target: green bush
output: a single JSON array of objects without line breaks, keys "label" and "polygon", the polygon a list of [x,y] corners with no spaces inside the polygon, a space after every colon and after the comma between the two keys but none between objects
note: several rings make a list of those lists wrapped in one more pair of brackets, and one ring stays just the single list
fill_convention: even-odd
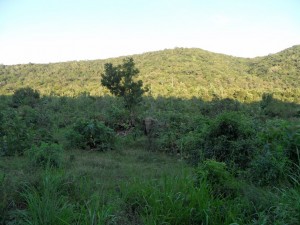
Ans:
[{"label": "green bush", "polygon": [[26,87],[28,88],[21,88],[15,91],[15,92],[12,97],[12,106],[14,107],[18,107],[22,105],[28,105],[32,107],[34,107],[38,102],[40,98],[40,95],[38,91],[32,89],[32,88]]},{"label": "green bush", "polygon": [[228,164],[232,164],[232,163],[240,168],[246,168],[251,160],[256,149],[255,134],[255,127],[253,121],[249,118],[242,114],[235,112],[225,112],[214,119],[208,128],[203,134],[204,146],[204,153],[205,157],[211,159],[215,159],[221,162],[225,162]]},{"label": "green bush", "polygon": [[63,162],[63,151],[62,147],[58,144],[52,143],[46,143],[42,142],[40,146],[34,146],[30,148],[27,152],[27,154],[32,165],[39,167],[53,167],[57,168],[62,166]]},{"label": "green bush", "polygon": [[105,125],[104,123],[94,120],[79,120],[74,124],[73,129],[69,134],[68,137],[70,143],[70,147],[77,147],[77,148],[94,150],[103,151],[113,149],[115,145],[116,138],[113,130]]},{"label": "green bush", "polygon": [[267,149],[262,153],[257,156],[251,163],[250,169],[249,172],[249,176],[253,182],[257,184],[262,186],[269,185],[273,185],[275,186],[286,181],[288,173],[287,169],[288,161],[282,150],[283,149],[278,148],[277,152],[273,151],[272,151],[266,147]]},{"label": "green bush", "polygon": [[130,115],[129,113],[120,101],[116,100],[117,101],[113,104],[111,104],[104,116],[105,117],[105,121],[109,127],[113,128],[116,131],[121,131],[128,130],[131,126]]},{"label": "green bush", "polygon": [[20,116],[15,112],[14,111],[10,112],[6,111],[5,116],[4,114],[3,122],[1,127],[0,142],[0,155],[5,156],[19,155],[23,155],[24,152],[31,147],[31,145],[33,142],[33,137],[32,130],[28,127],[26,125]]},{"label": "green bush", "polygon": [[249,177],[256,183],[260,185],[276,185],[279,183],[284,183],[288,178],[290,171],[297,172],[299,164],[300,135],[300,131],[299,126],[292,125],[288,122],[283,120],[268,120],[264,126],[261,132],[258,133],[258,141],[260,146],[263,150],[259,152],[251,164],[249,172],[250,172]]},{"label": "green bush", "polygon": [[197,166],[200,161],[203,161],[204,155],[203,157],[203,152],[202,150],[204,141],[202,135],[201,131],[195,130],[197,131],[192,131],[188,133],[179,139],[178,142],[180,146],[180,150],[181,154],[182,157],[187,160],[187,162],[194,166]]},{"label": "green bush", "polygon": [[279,147],[283,149],[284,153],[288,158],[292,162],[297,165],[300,163],[299,159],[300,141],[300,126],[293,123],[282,120],[269,120],[265,125],[263,130],[259,134],[259,141],[261,144],[263,146],[267,144],[269,145],[270,149],[275,149]]},{"label": "green bush", "polygon": [[182,144],[188,140],[183,140],[185,137],[195,133],[194,137],[203,130],[207,123],[207,119],[204,116],[196,114],[189,115],[181,113],[174,111],[170,111],[163,114],[159,119],[163,125],[157,127],[157,131],[158,137],[157,139],[158,147],[161,151],[170,153],[175,154],[179,154],[185,157],[189,156],[189,149],[184,149]]}]

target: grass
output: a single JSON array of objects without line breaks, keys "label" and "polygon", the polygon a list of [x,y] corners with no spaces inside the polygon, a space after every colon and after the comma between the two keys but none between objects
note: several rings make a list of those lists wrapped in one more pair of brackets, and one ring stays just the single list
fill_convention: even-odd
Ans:
[{"label": "grass", "polygon": [[103,188],[100,189],[110,189],[119,186],[122,181],[127,181],[131,179],[142,178],[146,177],[150,179],[159,177],[164,174],[171,175],[181,174],[183,169],[187,167],[185,162],[178,160],[177,158],[157,153],[147,152],[143,149],[139,148],[136,149],[131,148],[118,151],[110,151],[102,153],[96,152],[73,151],[67,153],[66,160],[75,157],[72,161],[69,161],[65,171],[69,174],[76,176],[88,176],[93,178],[93,183]]},{"label": "grass", "polygon": [[131,183],[138,179],[158,179],[164,176],[182,176],[184,170],[189,170],[183,161],[178,160],[177,158],[157,153],[147,152],[141,148],[129,148],[116,151],[99,152],[74,150],[72,151],[65,151],[64,158],[64,168],[56,170],[45,170],[31,166],[25,157],[0,157],[1,178],[0,182],[1,192],[1,212],[0,216],[1,222],[14,221],[22,221],[23,224],[105,224],[104,221],[119,224],[115,221],[120,221],[124,224],[128,223],[123,211],[123,204],[120,196],[121,192],[121,187],[124,182]]},{"label": "grass", "polygon": [[[300,218],[299,210],[300,205],[299,182],[294,182],[293,186],[274,189],[267,189],[245,184],[233,195],[226,196],[214,193],[220,189],[214,187],[209,179],[201,179],[195,170],[177,157],[155,152],[146,151],[142,145],[131,145],[127,144],[119,146],[130,146],[119,150],[103,152],[73,150],[64,152],[64,164],[62,168],[54,169],[33,167],[27,157],[0,157],[0,197],[1,201],[0,224],[73,224],[77,225],[86,224],[147,224],[197,224],[208,225],[231,224],[297,224]],[[293,173],[294,180],[298,180],[299,176]]]}]

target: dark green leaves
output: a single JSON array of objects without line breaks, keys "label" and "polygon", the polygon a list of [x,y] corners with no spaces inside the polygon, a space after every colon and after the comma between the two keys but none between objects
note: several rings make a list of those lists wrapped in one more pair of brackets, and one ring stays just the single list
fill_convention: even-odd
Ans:
[{"label": "dark green leaves", "polygon": [[122,65],[114,66],[110,63],[105,64],[105,72],[101,76],[101,84],[110,90],[112,94],[118,97],[123,97],[125,102],[125,106],[130,109],[136,105],[142,100],[142,95],[148,90],[143,88],[143,82],[140,80],[134,82],[134,77],[138,75],[139,71],[135,66],[135,64],[132,58],[128,58],[124,60]]}]

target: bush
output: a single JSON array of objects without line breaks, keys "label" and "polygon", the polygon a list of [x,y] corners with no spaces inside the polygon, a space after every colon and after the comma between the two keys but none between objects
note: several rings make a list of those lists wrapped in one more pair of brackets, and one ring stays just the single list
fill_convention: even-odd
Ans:
[{"label": "bush", "polygon": [[105,116],[105,121],[108,126],[112,128],[116,131],[121,131],[128,130],[132,125],[130,119],[130,115],[128,111],[118,102],[116,102],[120,104],[117,104],[115,103],[110,106],[104,116]]},{"label": "bush", "polygon": [[204,153],[205,157],[211,159],[215,159],[221,162],[225,162],[228,164],[232,164],[232,163],[240,168],[246,168],[251,160],[255,151],[256,146],[255,137],[255,132],[254,123],[248,118],[242,114],[235,112],[227,112],[222,114],[213,120],[211,124],[208,128],[203,135],[203,140],[205,140],[204,147]]},{"label": "bush", "polygon": [[286,121],[282,120],[271,120],[266,123],[264,128],[259,134],[259,140],[262,146],[268,144],[270,149],[275,149],[279,147],[283,149],[284,153],[288,158],[292,162],[297,165],[300,163],[299,161],[300,139],[300,125],[294,125]]},{"label": "bush", "polygon": [[180,147],[181,156],[187,160],[187,162],[194,166],[197,166],[199,162],[203,160],[204,156],[203,155],[203,151],[202,151],[204,140],[203,140],[201,131],[195,130],[197,131],[190,132],[185,135],[178,140]]},{"label": "bush", "polygon": [[40,95],[38,91],[32,89],[32,88],[26,87],[28,88],[21,88],[15,91],[15,92],[12,97],[12,106],[17,108],[18,107],[22,105],[28,105],[32,107],[34,107],[38,102],[40,98]]},{"label": "bush", "polygon": [[70,142],[70,147],[78,147],[82,149],[86,149],[102,151],[113,149],[115,146],[115,140],[116,140],[114,132],[111,128],[107,127],[104,123],[94,120],[80,120],[73,126],[73,130],[68,136],[68,138]]},{"label": "bush", "polygon": [[207,119],[201,115],[188,115],[174,111],[164,113],[161,117],[160,122],[164,126],[157,126],[157,131],[156,131],[158,138],[157,142],[158,144],[158,148],[162,151],[174,154],[180,154],[183,156],[189,156],[189,150],[184,149],[182,145],[185,140],[183,140],[185,136],[192,134],[198,137],[197,133],[200,133],[207,124]]},{"label": "bush", "polygon": [[14,112],[9,112],[5,113],[5,115],[1,128],[2,128],[0,132],[0,155],[4,156],[21,155],[28,149],[29,149],[33,141],[33,137],[32,132],[26,125],[19,116],[18,114],[13,111]]},{"label": "bush", "polygon": [[62,147],[58,144],[52,143],[46,143],[42,142],[40,146],[34,146],[27,151],[27,154],[32,165],[39,167],[53,167],[58,168],[62,166],[63,160],[63,151]]},{"label": "bush", "polygon": [[281,182],[281,183],[287,180],[289,171],[295,172],[298,170],[299,160],[300,139],[299,130],[299,126],[295,126],[285,121],[281,120],[270,120],[265,124],[264,128],[258,135],[258,139],[260,146],[263,150],[257,155],[251,164],[249,177],[256,183],[260,185],[275,185]]},{"label": "bush", "polygon": [[269,150],[271,149],[266,149],[263,153],[257,156],[251,163],[250,169],[249,171],[249,175],[252,181],[257,184],[262,186],[269,185],[277,185],[283,181],[285,181],[287,177],[287,169],[288,161],[286,157],[280,149],[279,148],[277,152],[273,152]]}]

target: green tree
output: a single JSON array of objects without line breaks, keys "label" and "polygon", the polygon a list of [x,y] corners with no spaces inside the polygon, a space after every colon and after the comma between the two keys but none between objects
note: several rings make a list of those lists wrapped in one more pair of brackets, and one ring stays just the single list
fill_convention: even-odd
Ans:
[{"label": "green tree", "polygon": [[110,92],[114,95],[118,97],[122,97],[125,103],[125,107],[129,109],[132,113],[132,108],[142,101],[142,96],[148,89],[143,87],[143,82],[140,80],[134,82],[134,78],[139,74],[139,70],[135,66],[134,60],[131,58],[126,58],[121,65],[114,66],[110,63],[105,63],[105,72],[101,76],[101,84],[107,88],[108,88]]}]

